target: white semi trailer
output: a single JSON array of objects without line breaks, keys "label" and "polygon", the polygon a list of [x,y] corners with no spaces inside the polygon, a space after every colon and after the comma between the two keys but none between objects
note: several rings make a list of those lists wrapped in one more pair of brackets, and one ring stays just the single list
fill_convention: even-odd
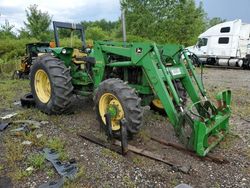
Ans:
[{"label": "white semi trailer", "polygon": [[234,66],[238,67],[242,67],[246,69],[250,69],[250,24],[246,24],[239,20],[230,21],[219,24],[212,27],[203,33],[199,35],[197,44],[193,46],[188,47],[187,49],[198,56],[203,63],[211,65]]}]

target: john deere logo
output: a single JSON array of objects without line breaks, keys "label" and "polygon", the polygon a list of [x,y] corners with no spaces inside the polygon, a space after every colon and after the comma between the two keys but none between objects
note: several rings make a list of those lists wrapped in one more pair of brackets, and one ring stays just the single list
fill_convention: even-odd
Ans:
[{"label": "john deere logo", "polygon": [[137,54],[141,54],[142,52],[142,48],[136,48],[136,52]]}]

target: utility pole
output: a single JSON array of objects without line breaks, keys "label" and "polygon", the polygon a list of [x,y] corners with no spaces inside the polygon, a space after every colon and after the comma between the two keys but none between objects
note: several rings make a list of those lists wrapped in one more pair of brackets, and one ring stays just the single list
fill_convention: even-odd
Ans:
[{"label": "utility pole", "polygon": [[[125,13],[125,9],[121,7],[121,14],[122,28],[123,40],[124,46],[126,42],[127,41],[126,32],[126,28]],[[120,3],[121,4],[125,1],[123,0],[121,0]]]}]

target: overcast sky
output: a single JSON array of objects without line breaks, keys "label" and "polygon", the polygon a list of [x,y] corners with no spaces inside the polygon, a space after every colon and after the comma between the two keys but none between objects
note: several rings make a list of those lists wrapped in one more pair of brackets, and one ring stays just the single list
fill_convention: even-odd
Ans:
[{"label": "overcast sky", "polygon": [[250,9],[249,11],[250,5],[250,0],[196,0],[197,3],[201,1],[203,2],[203,5],[204,9],[207,13],[209,18],[218,17],[220,17],[227,20],[241,19],[244,21],[242,22],[250,23]]},{"label": "overcast sky", "polygon": [[[23,27],[23,22],[26,18],[25,14],[25,10],[29,5],[33,4],[37,4],[39,8],[43,11],[48,11],[49,14],[53,16],[53,20],[71,22],[76,23],[85,20],[89,21],[98,20],[104,18],[111,21],[117,20],[120,15],[120,11],[119,0],[0,0],[0,24],[4,24],[6,18],[13,25],[17,28]],[[216,17],[220,17],[224,19],[230,20],[237,19],[241,19],[245,22],[250,23],[250,0],[196,0],[197,4],[201,1],[203,1],[204,8],[207,13],[209,18]]]}]

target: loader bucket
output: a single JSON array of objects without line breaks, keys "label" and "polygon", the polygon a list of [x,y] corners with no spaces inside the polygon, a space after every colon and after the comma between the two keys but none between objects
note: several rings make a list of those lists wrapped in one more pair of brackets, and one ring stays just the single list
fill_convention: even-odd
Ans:
[{"label": "loader bucket", "polygon": [[[231,113],[230,105],[231,101],[231,93],[230,89],[225,91],[221,92],[216,97],[218,105],[216,107],[208,100],[196,102],[189,107],[184,114],[184,121],[181,123],[188,123],[191,128],[192,126],[192,132],[189,137],[188,141],[186,143],[188,147],[196,152],[200,156],[204,156],[222,140],[228,132],[229,120]],[[184,134],[183,129],[181,134]]]}]

